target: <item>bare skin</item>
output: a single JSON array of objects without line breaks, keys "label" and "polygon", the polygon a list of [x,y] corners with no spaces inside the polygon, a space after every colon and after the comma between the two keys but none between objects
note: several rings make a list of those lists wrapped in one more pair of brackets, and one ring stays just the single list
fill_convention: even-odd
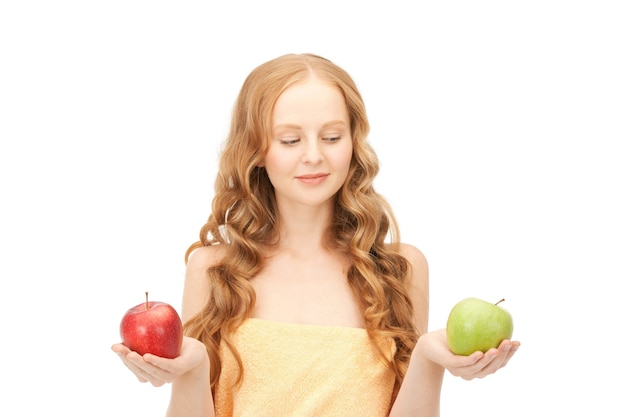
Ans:
[{"label": "bare skin", "polygon": [[[283,322],[358,327],[364,327],[358,304],[346,280],[349,260],[327,249],[324,243],[324,234],[332,216],[334,196],[345,180],[352,152],[348,115],[343,96],[336,88],[315,78],[287,88],[279,98],[273,114],[275,128],[268,153],[263,163],[275,189],[280,229],[280,243],[268,257],[263,271],[251,281],[257,296],[253,317]],[[428,332],[429,286],[428,265],[424,255],[414,246],[403,244],[400,249],[411,265],[411,275],[407,289],[415,307],[414,322],[421,336],[413,352],[407,373],[389,416],[439,417],[441,387],[445,370],[466,380],[485,377],[504,367],[519,347],[519,343],[506,340],[497,348],[484,353],[478,352],[466,357],[453,355],[447,344],[445,330]],[[112,348],[140,381],[157,386],[172,383],[172,391],[167,417],[211,417],[215,415],[209,381],[210,364],[204,345],[195,339],[184,337],[182,354],[174,359],[165,359],[148,354],[141,356],[116,343]],[[187,265],[181,318],[186,321],[202,309],[211,290],[206,279],[206,270],[223,258],[223,249],[218,245],[198,249],[191,256]]]}]

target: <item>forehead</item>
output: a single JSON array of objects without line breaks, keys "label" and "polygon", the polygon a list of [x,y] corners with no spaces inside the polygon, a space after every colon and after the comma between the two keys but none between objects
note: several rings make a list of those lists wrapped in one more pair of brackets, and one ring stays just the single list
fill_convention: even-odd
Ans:
[{"label": "forehead", "polygon": [[348,111],[345,99],[341,90],[335,85],[329,82],[313,77],[297,83],[284,90],[278,98],[272,113],[272,122],[274,126],[285,123],[294,124],[300,124],[306,122],[337,120],[348,122]]}]

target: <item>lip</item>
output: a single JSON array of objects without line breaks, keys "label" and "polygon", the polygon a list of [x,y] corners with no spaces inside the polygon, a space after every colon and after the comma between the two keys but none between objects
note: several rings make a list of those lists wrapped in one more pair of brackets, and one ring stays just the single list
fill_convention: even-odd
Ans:
[{"label": "lip", "polygon": [[305,184],[310,185],[316,185],[324,181],[329,175],[328,173],[317,173],[313,174],[308,174],[297,176],[296,179]]}]

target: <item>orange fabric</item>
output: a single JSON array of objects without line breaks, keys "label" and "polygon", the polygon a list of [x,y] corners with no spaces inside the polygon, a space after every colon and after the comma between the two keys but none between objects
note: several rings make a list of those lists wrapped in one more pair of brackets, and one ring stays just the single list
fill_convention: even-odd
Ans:
[{"label": "orange fabric", "polygon": [[[240,387],[230,388],[236,378],[237,365],[230,351],[224,346],[221,351],[223,366],[221,375],[215,394],[216,417],[275,417],[279,416],[300,417],[363,416],[374,417],[387,415],[394,383],[394,373],[386,363],[381,360],[365,330],[356,328],[295,324],[284,323],[258,319],[248,319],[238,330],[235,336],[235,342],[244,364],[244,380]],[[393,353],[393,344],[390,340],[389,347],[390,358]]]}]

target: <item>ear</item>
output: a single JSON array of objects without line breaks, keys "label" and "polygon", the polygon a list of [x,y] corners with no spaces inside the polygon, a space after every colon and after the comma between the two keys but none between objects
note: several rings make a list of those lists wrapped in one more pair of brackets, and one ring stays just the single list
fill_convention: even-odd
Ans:
[{"label": "ear", "polygon": [[265,165],[265,161],[263,160],[256,165],[256,166],[260,168],[264,167]]}]

